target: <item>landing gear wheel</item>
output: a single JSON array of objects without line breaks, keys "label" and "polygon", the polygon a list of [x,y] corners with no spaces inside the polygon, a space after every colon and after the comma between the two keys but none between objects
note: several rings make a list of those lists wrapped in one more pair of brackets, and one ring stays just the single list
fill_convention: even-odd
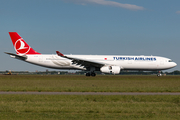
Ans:
[{"label": "landing gear wheel", "polygon": [[92,71],[91,76],[95,77],[97,75],[93,72]]},{"label": "landing gear wheel", "polygon": [[91,75],[88,71],[88,73],[86,73],[86,76],[90,76]]},{"label": "landing gear wheel", "polygon": [[158,71],[157,77],[158,75],[158,77],[162,76],[161,71]]},{"label": "landing gear wheel", "polygon": [[91,76],[95,77],[96,75],[97,74],[93,72],[90,72],[86,73],[86,76]]},{"label": "landing gear wheel", "polygon": [[158,77],[162,76],[162,74],[158,73],[157,75]]}]

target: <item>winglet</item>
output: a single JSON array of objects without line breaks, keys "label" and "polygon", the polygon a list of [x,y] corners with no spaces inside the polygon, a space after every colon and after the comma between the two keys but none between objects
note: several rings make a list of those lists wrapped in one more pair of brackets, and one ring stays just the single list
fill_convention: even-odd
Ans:
[{"label": "winglet", "polygon": [[58,51],[56,51],[57,55],[63,57],[61,56],[65,56],[63,54]]}]

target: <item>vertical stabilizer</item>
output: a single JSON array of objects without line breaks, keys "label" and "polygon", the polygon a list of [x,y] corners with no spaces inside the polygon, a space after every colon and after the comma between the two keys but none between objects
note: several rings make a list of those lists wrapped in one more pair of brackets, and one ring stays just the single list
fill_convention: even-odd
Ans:
[{"label": "vertical stabilizer", "polygon": [[23,39],[23,38],[20,37],[22,36],[18,36],[20,35],[16,32],[9,32],[9,34],[11,38],[13,45],[17,54],[41,54],[37,52],[28,45]]}]

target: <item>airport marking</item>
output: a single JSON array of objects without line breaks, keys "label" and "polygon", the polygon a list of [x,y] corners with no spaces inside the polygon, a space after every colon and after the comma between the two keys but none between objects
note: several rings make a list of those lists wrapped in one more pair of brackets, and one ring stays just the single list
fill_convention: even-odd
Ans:
[{"label": "airport marking", "polygon": [[3,94],[17,94],[21,95],[19,94],[32,95],[180,95],[180,92],[173,93],[167,92],[2,92],[4,91],[0,92],[1,96]]}]

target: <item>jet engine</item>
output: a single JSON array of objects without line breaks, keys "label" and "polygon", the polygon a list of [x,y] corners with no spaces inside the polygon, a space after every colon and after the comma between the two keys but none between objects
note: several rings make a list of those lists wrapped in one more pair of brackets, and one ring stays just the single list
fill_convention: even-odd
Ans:
[{"label": "jet engine", "polygon": [[115,74],[119,74],[121,69],[120,66],[104,66],[100,68],[100,71],[104,73],[110,73]]}]

